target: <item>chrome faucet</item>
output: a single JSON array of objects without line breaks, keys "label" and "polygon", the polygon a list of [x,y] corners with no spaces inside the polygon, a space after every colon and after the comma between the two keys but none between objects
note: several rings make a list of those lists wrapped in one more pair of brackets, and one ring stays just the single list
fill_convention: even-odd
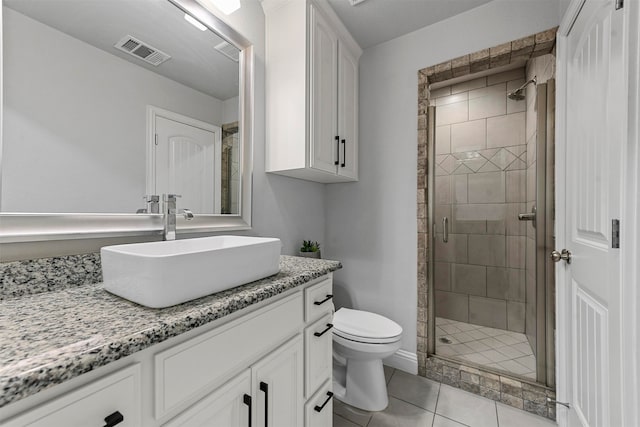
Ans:
[{"label": "chrome faucet", "polygon": [[[172,194],[164,194],[163,197],[164,207],[163,211],[164,223],[164,240],[175,240],[176,236],[176,216],[177,212],[176,203],[177,198],[181,197],[180,195]],[[186,220],[192,220],[194,217],[193,213],[188,209],[182,209],[182,212]]]}]

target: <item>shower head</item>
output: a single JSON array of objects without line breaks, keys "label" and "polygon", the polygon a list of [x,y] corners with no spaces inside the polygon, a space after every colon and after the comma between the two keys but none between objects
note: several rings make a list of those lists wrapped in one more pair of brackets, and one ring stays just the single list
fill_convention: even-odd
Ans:
[{"label": "shower head", "polygon": [[508,93],[507,96],[510,99],[519,101],[525,99],[524,90],[528,84],[529,85],[530,83],[537,84],[536,76],[534,76],[534,77],[525,83],[517,89],[514,91]]}]

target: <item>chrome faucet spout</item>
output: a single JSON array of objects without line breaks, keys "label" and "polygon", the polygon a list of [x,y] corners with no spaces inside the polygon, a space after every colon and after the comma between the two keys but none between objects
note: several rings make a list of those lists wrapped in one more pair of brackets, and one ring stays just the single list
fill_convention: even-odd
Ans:
[{"label": "chrome faucet spout", "polygon": [[176,206],[176,199],[182,196],[175,194],[164,194],[163,197],[164,209],[163,207],[164,226],[164,230],[163,234],[164,240],[175,240],[176,236],[176,215],[177,211]]}]

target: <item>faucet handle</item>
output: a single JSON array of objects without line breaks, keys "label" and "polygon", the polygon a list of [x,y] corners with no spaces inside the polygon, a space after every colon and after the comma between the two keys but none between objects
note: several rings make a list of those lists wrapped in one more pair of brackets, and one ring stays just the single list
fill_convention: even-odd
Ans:
[{"label": "faucet handle", "polygon": [[169,193],[170,194],[163,194],[163,201],[167,202],[176,201],[176,198],[180,198],[182,197],[181,195]]},{"label": "faucet handle", "polygon": [[180,211],[183,213],[185,219],[188,220],[192,220],[194,217],[194,215],[190,209],[185,208]]}]

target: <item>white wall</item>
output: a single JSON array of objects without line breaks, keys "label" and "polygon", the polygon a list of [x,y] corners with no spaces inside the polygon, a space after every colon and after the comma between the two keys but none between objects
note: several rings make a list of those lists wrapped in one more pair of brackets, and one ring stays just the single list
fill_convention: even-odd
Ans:
[{"label": "white wall", "polygon": [[217,125],[221,124],[223,111],[222,101],[201,93],[114,56],[5,7],[4,11],[4,140],[2,192],[2,209],[6,212],[135,212],[136,208],[144,207],[146,171],[146,105],[150,104]]},{"label": "white wall", "polygon": [[495,0],[487,4],[452,18],[365,50],[360,63],[360,181],[356,183],[327,185],[326,206],[327,240],[325,251],[327,257],[342,260],[344,268],[335,275],[337,285],[346,288],[356,308],[378,312],[398,322],[404,329],[402,349],[411,352],[416,352],[417,260],[416,190],[417,174],[417,74],[418,70],[456,57],[538,32],[558,25],[560,12],[557,0]]},{"label": "white wall", "polygon": [[[255,57],[255,98],[253,174],[253,229],[248,234],[281,238],[283,244],[282,254],[296,254],[303,240],[316,240],[323,243],[325,239],[325,196],[324,185],[265,173],[265,70],[264,15],[258,0],[241,0],[241,9],[228,16],[214,12],[253,44]],[[202,4],[216,11],[207,0],[200,0]]]}]

